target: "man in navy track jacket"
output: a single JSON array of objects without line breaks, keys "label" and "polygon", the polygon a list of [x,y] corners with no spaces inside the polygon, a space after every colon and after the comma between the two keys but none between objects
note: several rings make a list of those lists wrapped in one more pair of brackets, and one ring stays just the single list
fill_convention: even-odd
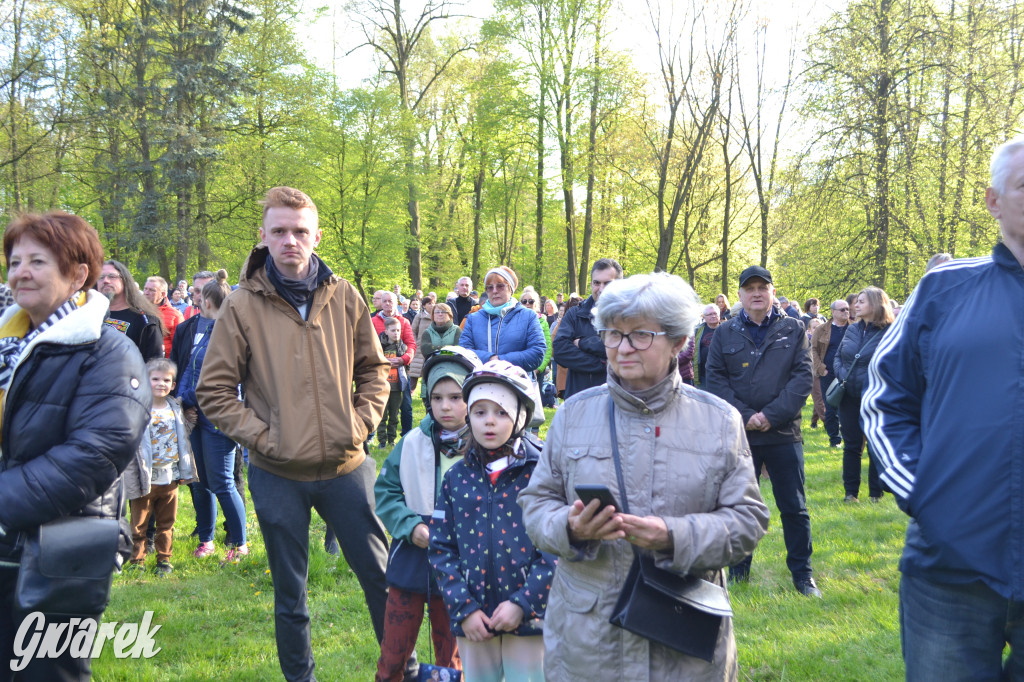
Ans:
[{"label": "man in navy track jacket", "polygon": [[[950,261],[925,275],[880,344],[869,367],[869,380],[861,408],[866,433],[879,459],[881,477],[910,519],[901,563],[900,621],[907,680],[1024,680],[1024,458],[1024,146],[1024,136],[1003,144],[993,155],[986,205],[999,224],[1002,238],[990,256]],[[963,316],[964,309],[998,310],[993,316]],[[1004,646],[1011,650],[1004,662]]]}]

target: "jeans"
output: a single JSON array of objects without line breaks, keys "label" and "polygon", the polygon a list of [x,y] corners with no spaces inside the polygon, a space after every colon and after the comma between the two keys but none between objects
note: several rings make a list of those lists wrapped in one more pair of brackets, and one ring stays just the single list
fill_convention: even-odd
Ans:
[{"label": "jeans", "polygon": [[[845,494],[858,497],[861,482],[862,456],[866,440],[860,421],[860,411],[861,395],[848,393],[843,398],[839,408],[841,429],[843,441],[843,479]],[[869,460],[868,479],[869,496],[874,497],[882,497],[883,490],[874,456],[868,443],[867,447]]]},{"label": "jeans", "polygon": [[236,488],[234,479],[235,461],[235,442],[221,433],[198,426],[189,434],[196,467],[202,481],[191,486],[200,543],[213,541],[217,514],[215,498],[221,505],[227,524],[227,534],[231,544],[240,546],[246,544],[245,511],[241,496]]},{"label": "jeans", "polygon": [[[993,682],[1024,679],[1024,610],[1021,603],[1003,597],[980,581],[967,584],[948,584],[934,582],[922,577],[903,574],[900,586],[900,605],[901,647],[906,666],[906,682],[921,682],[939,680],[946,682]],[[1008,644],[1010,648],[1009,657],[1003,662],[1004,647]]]},{"label": "jeans", "polygon": [[[824,422],[825,430],[829,437],[830,445],[835,446],[841,442],[840,430],[841,426],[841,418],[838,408],[830,406],[826,400],[825,405],[825,417]],[[823,399],[827,393],[827,389],[835,378],[835,374],[829,373],[826,377],[818,377]]]},{"label": "jeans", "polygon": [[[751,446],[754,469],[759,481],[762,464],[767,469],[781,521],[787,553],[787,565],[795,582],[812,578],[811,557],[813,551],[809,516],[806,506],[803,450],[801,442]],[[730,572],[734,578],[749,575],[753,555],[732,566]]]},{"label": "jeans", "polygon": [[387,590],[385,572],[388,549],[384,528],[375,514],[373,487],[376,476],[376,466],[373,458],[367,458],[357,469],[346,475],[327,480],[297,481],[283,478],[252,465],[248,468],[250,494],[264,540],[274,589],[275,633],[279,662],[286,680],[315,680],[307,595],[311,509],[315,509],[337,533],[342,553],[361,584],[377,640],[383,636]]}]

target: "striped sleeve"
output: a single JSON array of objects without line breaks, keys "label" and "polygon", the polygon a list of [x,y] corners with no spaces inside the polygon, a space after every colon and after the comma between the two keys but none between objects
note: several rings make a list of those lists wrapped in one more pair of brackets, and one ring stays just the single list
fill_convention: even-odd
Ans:
[{"label": "striped sleeve", "polygon": [[920,355],[918,325],[920,284],[908,300],[894,323],[883,337],[868,367],[868,383],[861,402],[861,413],[866,435],[879,463],[881,479],[896,496],[901,508],[908,512],[908,501],[914,486],[914,477],[921,450],[921,409],[926,384]]}]

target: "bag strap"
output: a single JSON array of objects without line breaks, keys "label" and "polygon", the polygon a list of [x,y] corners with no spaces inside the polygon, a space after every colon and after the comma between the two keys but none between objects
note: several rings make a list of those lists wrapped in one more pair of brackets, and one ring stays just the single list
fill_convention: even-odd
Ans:
[{"label": "bag strap", "polygon": [[616,470],[617,480],[619,488],[620,502],[623,508],[622,511],[628,514],[629,510],[628,501],[626,497],[626,491],[619,453],[616,428],[614,402],[609,394],[608,412],[613,458]]},{"label": "bag strap", "polygon": [[853,374],[853,370],[863,355],[863,351],[869,342],[877,337],[881,330],[879,330],[870,336],[866,335],[867,328],[865,326],[865,338],[861,345],[861,347],[856,354],[855,358],[847,372],[847,378],[841,382],[844,387]]}]

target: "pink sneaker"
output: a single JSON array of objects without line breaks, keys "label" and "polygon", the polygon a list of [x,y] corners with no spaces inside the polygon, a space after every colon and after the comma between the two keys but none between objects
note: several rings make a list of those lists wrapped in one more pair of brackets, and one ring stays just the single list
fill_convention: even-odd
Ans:
[{"label": "pink sneaker", "polygon": [[247,545],[236,547],[231,547],[227,552],[224,559],[220,565],[222,566],[230,564],[235,564],[240,563],[241,559],[249,555],[249,550]]},{"label": "pink sneaker", "polygon": [[204,558],[213,555],[215,551],[214,543],[210,541],[208,542],[201,542],[197,547],[193,554],[194,558]]}]

